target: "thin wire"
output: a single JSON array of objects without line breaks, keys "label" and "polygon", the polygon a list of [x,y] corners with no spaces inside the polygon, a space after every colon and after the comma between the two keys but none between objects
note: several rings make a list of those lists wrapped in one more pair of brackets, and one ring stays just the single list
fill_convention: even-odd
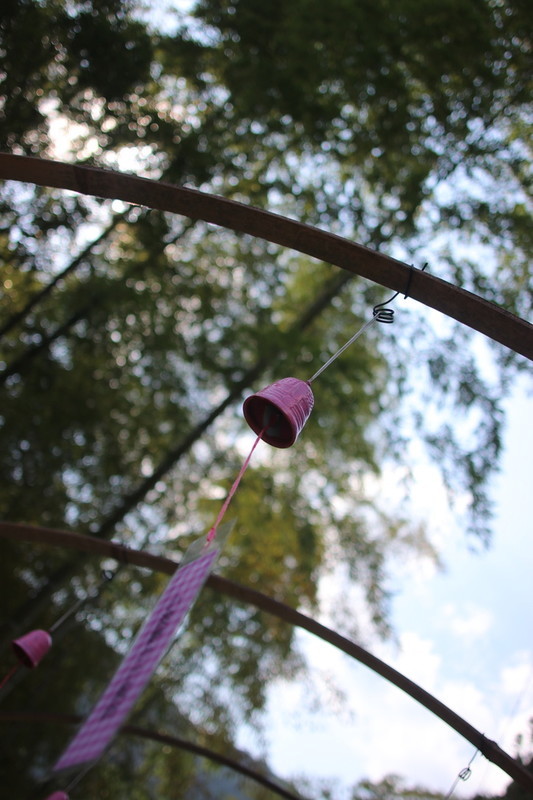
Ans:
[{"label": "thin wire", "polygon": [[86,603],[97,598],[105,584],[106,584],[112,581],[118,571],[113,572],[109,570],[102,570],[102,579],[101,581],[93,592],[88,592],[85,596],[81,598],[58,619],[48,630],[50,634],[54,633],[71,616],[77,611]]},{"label": "thin wire", "polygon": [[[386,307],[397,298],[401,292],[397,291],[387,300],[374,306],[372,319],[368,320],[356,334],[348,341],[306,382],[310,384],[324,371],[368,328],[376,321],[382,323],[389,324],[394,321],[394,310]],[[415,268],[411,265],[407,282],[404,292],[404,299],[408,298],[413,275]],[[420,271],[424,271],[428,265],[427,261],[422,267]]]},{"label": "thin wire", "polygon": [[477,749],[474,753],[467,766],[460,771],[458,775],[455,779],[453,784],[450,790],[446,796],[445,800],[450,800],[452,797],[456,788],[460,781],[465,781],[469,779],[472,773],[471,766],[474,760],[480,751]]},{"label": "thin wire", "polygon": [[95,765],[95,762],[90,762],[89,764],[82,768],[80,772],[72,779],[66,788],[65,793],[69,792],[75,787],[79,784],[79,783]]},{"label": "thin wire", "polygon": [[521,707],[524,698],[533,680],[533,662],[529,668],[529,672],[526,678],[524,686],[518,695],[508,716],[508,720],[502,725],[503,729],[499,739],[506,737],[510,727],[513,723],[513,719],[518,713]]},{"label": "thin wire", "polygon": [[[533,661],[530,666],[530,669],[524,685],[521,691],[516,698],[511,710],[507,715],[507,721],[503,721],[499,728],[498,740],[503,741],[506,737],[512,724],[520,709],[524,698],[528,690],[533,679]],[[481,791],[482,787],[485,782],[488,768],[489,768],[491,763],[487,762],[479,781],[478,790]]]},{"label": "thin wire", "polygon": [[64,790],[64,794],[68,797],[70,791],[76,787],[87,774],[95,765],[96,763],[95,761],[91,761],[86,765],[73,777]]},{"label": "thin wire", "polygon": [[374,322],[379,321],[379,311],[378,314],[374,316],[364,324],[360,330],[348,341],[324,364],[320,368],[307,382],[311,383],[324,371],[354,342],[360,337],[365,330],[371,326]]},{"label": "thin wire", "polygon": [[[410,289],[413,276],[415,269],[411,264],[410,269],[406,286],[403,291],[404,299],[407,299],[409,296]],[[374,306],[374,313],[376,313],[376,309],[382,308],[386,306],[395,300],[401,292],[397,291],[394,295],[386,301],[383,302]],[[425,262],[419,271],[423,272],[428,266],[428,262]]]}]

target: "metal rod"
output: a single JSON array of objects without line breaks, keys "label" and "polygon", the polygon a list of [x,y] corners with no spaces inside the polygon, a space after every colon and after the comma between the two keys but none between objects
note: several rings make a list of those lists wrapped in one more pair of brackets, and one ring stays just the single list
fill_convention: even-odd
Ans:
[{"label": "metal rod", "polygon": [[102,198],[113,199],[206,221],[241,233],[245,233],[302,252],[399,292],[409,283],[409,296],[474,329],[533,361],[533,325],[502,308],[474,294],[421,270],[412,271],[409,265],[356,243],[306,224],[232,200],[191,189],[108,170],[37,158],[0,153],[0,178],[62,189]]}]

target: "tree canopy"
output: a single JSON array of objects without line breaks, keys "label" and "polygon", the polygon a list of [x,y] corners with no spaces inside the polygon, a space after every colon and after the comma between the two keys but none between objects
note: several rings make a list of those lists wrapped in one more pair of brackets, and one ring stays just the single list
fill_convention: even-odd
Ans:
[{"label": "tree canopy", "polygon": [[[6,151],[111,167],[198,188],[275,210],[428,268],[524,317],[531,307],[528,124],[531,59],[528,5],[521,0],[387,2],[196,2],[188,12],[172,11],[163,19],[134,2],[5,1],[0,12],[0,147]],[[169,214],[8,181],[0,189],[0,368],[0,506],[2,518],[87,532],[178,553],[209,527],[250,443],[238,406],[245,395],[287,374],[307,379],[371,314],[372,306],[385,298],[379,287],[269,243]],[[318,614],[318,580],[337,562],[358,586],[376,631],[389,632],[387,576],[392,560],[413,548],[437,557],[423,528],[368,489],[391,458],[408,465],[413,440],[423,442],[441,467],[451,493],[468,496],[466,527],[485,543],[490,537],[490,479],[501,449],[502,399],[525,360],[404,303],[398,309],[393,336],[374,327],[319,378],[313,414],[296,446],[287,451],[260,450],[231,507],[238,524],[220,565],[225,575]],[[175,655],[162,669],[153,692],[159,715],[169,698],[197,732],[228,747],[235,724],[261,711],[268,679],[303,667],[290,631],[265,615],[204,591]],[[163,579],[122,570],[94,612],[86,613],[69,656],[73,678],[31,676],[39,687],[52,680],[50,691],[34,690],[35,707],[83,711],[107,679],[116,651],[124,647]],[[6,637],[32,623],[46,625],[99,578],[95,564],[2,542]],[[21,778],[21,751],[4,771],[14,793],[27,791],[58,744],[30,741],[40,765]],[[154,756],[163,776],[153,795],[162,797],[167,766]],[[127,795],[118,761],[115,796]],[[86,663],[87,675],[75,674],[77,663]],[[22,702],[19,688],[6,702]]]}]

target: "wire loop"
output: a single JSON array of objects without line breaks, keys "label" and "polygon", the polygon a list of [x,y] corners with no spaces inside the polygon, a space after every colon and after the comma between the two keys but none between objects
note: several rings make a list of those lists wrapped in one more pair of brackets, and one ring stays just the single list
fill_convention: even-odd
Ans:
[{"label": "wire loop", "polygon": [[[401,292],[397,291],[394,295],[387,300],[374,306],[373,310],[373,314],[377,319],[378,322],[389,324],[394,321],[394,310],[385,307],[392,303]],[[407,283],[404,292],[404,299],[408,298],[414,271],[415,270],[412,264],[410,267]],[[428,262],[425,262],[420,271],[424,271],[428,267]]]},{"label": "wire loop", "polygon": [[375,306],[373,310],[373,315],[377,322],[386,324],[390,324],[394,322],[394,310],[389,308],[380,308],[380,306],[387,304],[380,304]]}]

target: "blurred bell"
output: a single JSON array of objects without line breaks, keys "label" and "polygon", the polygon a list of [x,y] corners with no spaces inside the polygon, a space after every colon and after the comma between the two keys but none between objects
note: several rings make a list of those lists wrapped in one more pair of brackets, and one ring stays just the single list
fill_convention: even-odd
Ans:
[{"label": "blurred bell", "polygon": [[279,448],[287,448],[293,445],[310,415],[314,405],[314,398],[310,385],[306,382],[292,377],[288,377],[269,385],[259,392],[248,397],[244,402],[243,411],[245,419],[254,432],[258,435],[263,431],[262,438],[266,443]]},{"label": "blurred bell", "polygon": [[29,668],[33,668],[37,666],[49,650],[52,644],[52,639],[50,635],[47,631],[36,629],[22,636],[11,643],[16,656],[23,665]]}]

